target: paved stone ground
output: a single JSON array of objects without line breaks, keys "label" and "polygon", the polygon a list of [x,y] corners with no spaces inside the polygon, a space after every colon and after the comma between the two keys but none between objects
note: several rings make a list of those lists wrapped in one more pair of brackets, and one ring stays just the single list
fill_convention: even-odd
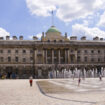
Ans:
[{"label": "paved stone ground", "polygon": [[[53,79],[55,80],[45,80],[54,83],[52,84],[62,85],[66,86],[68,89],[70,85],[72,89],[73,87],[74,89],[74,90],[85,89],[86,90],[86,85],[90,85],[91,86],[87,88],[87,90],[92,86],[94,86],[93,84],[92,83],[96,84],[95,86],[97,86],[99,86],[99,88],[98,87],[93,87],[97,90],[91,93],[90,89],[86,94],[86,91],[85,92],[81,91],[76,91],[73,95],[69,94],[42,94],[39,89],[36,83],[37,80],[34,80],[34,84],[33,87],[30,87],[29,85],[29,81],[27,80],[0,80],[0,105],[105,105],[104,100],[105,102],[105,89],[104,91],[105,83],[105,79],[104,79],[101,84],[100,81],[97,79],[90,80],[90,79],[84,81],[86,82],[82,83],[78,89],[77,88],[77,86],[75,88],[75,84],[73,86],[73,83],[77,84],[77,80],[74,80],[74,82],[70,79],[61,79],[57,80]],[[101,86],[103,90],[100,91],[99,92],[96,88],[97,88],[100,90],[100,87]],[[94,82],[90,83],[88,82],[92,81]],[[86,84],[85,85],[85,86],[82,85]],[[84,96],[85,93],[85,98]],[[88,93],[89,91],[89,95]]]}]

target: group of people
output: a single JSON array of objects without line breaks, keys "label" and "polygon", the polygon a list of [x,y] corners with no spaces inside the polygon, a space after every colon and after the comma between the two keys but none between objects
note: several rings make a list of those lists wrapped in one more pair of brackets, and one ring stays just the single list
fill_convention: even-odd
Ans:
[{"label": "group of people", "polygon": [[5,79],[6,77],[6,75],[4,74],[0,74],[0,79]]},{"label": "group of people", "polygon": [[9,73],[0,74],[0,79],[16,79],[18,77],[17,74],[18,73],[7,72]]},{"label": "group of people", "polygon": [[[78,86],[80,86],[81,80],[80,76],[78,79]],[[102,75],[100,73],[99,78],[99,80],[102,81]],[[83,80],[85,79],[84,77]],[[73,79],[74,81],[74,78]]]}]

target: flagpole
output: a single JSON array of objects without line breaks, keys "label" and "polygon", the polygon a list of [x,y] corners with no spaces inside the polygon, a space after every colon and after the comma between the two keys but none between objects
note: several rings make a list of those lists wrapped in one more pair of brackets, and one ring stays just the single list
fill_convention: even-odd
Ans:
[{"label": "flagpole", "polygon": [[53,9],[52,12],[52,26],[54,26],[54,18]]}]

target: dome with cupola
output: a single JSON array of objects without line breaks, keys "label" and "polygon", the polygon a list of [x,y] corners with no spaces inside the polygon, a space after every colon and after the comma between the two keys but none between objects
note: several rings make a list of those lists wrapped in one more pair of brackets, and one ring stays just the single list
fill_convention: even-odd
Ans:
[{"label": "dome with cupola", "polygon": [[51,26],[47,31],[46,33],[53,32],[61,33],[55,26]]},{"label": "dome with cupola", "polygon": [[54,26],[51,26],[46,32],[44,36],[44,32],[43,32],[41,40],[44,41],[68,41],[67,34],[66,36],[62,36],[61,32]]}]

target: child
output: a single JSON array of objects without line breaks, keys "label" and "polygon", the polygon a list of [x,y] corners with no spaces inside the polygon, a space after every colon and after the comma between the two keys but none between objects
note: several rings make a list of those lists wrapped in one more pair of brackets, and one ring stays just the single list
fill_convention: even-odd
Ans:
[{"label": "child", "polygon": [[32,86],[33,82],[32,78],[33,80],[32,75],[29,80],[30,86],[31,88]]}]

